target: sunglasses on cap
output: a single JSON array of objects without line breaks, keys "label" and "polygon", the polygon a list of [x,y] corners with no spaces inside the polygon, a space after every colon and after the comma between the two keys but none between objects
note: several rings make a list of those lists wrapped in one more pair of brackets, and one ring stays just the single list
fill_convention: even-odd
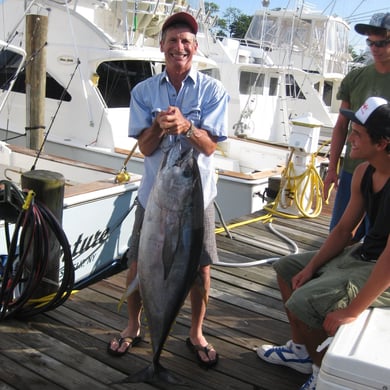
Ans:
[{"label": "sunglasses on cap", "polygon": [[390,43],[390,39],[381,40],[375,41],[369,40],[371,39],[366,39],[366,42],[369,47],[370,47],[374,46],[378,48],[382,48],[386,46]]}]

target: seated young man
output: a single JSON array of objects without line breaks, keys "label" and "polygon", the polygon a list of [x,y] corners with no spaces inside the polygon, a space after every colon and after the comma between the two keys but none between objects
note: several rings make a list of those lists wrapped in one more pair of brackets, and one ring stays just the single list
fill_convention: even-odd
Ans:
[{"label": "seated young man", "polygon": [[[325,351],[317,352],[317,348],[327,337],[335,334],[340,325],[353,322],[367,307],[390,306],[390,156],[390,104],[383,98],[371,97],[355,112],[348,110],[340,110],[352,123],[352,131],[349,137],[351,148],[350,157],[364,159],[354,172],[351,187],[351,198],[341,219],[318,251],[285,256],[274,264],[279,286],[290,324],[292,337],[284,346],[263,345],[257,349],[258,357],[270,363],[284,365],[303,373],[313,373],[300,390],[313,390],[316,386],[318,372]],[[369,219],[371,227],[363,242],[349,246],[355,230],[366,214]]]}]

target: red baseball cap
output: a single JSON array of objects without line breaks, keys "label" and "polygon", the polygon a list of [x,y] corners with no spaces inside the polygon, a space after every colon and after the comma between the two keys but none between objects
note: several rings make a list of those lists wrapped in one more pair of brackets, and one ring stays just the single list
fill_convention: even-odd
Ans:
[{"label": "red baseball cap", "polygon": [[188,25],[192,32],[192,33],[196,35],[198,31],[198,25],[194,17],[190,14],[186,12],[180,12],[172,14],[170,17],[167,18],[162,27],[162,32],[164,32],[167,28],[177,24],[184,24]]}]

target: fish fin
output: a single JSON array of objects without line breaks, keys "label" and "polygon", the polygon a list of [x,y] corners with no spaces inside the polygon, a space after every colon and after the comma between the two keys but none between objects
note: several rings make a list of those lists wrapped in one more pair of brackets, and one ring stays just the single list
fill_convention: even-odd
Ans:
[{"label": "fish fin", "polygon": [[125,300],[136,291],[139,289],[139,280],[138,273],[135,278],[131,281],[128,287],[124,293],[122,295],[118,304],[117,310],[119,312]]},{"label": "fish fin", "polygon": [[175,229],[170,230],[169,234],[166,234],[163,247],[162,254],[162,261],[164,269],[164,279],[167,279],[171,269],[178,247],[180,238],[181,230],[181,225],[182,227],[181,221],[178,221]]},{"label": "fish fin", "polygon": [[162,255],[162,260],[164,271],[164,280],[166,280],[170,272],[174,258],[172,250],[172,245],[170,245],[166,243],[164,243],[164,245]]},{"label": "fish fin", "polygon": [[208,294],[204,284],[204,281],[200,273],[198,272],[194,282],[194,286],[199,289],[203,298],[203,300],[206,306],[207,306],[208,302]]}]

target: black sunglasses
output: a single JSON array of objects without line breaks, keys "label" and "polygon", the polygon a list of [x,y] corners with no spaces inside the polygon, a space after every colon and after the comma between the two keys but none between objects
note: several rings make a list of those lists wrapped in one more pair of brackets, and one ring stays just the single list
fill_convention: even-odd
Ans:
[{"label": "black sunglasses", "polygon": [[375,41],[369,40],[371,39],[366,39],[366,42],[369,47],[370,47],[374,46],[378,48],[382,48],[386,46],[390,43],[390,39]]}]

